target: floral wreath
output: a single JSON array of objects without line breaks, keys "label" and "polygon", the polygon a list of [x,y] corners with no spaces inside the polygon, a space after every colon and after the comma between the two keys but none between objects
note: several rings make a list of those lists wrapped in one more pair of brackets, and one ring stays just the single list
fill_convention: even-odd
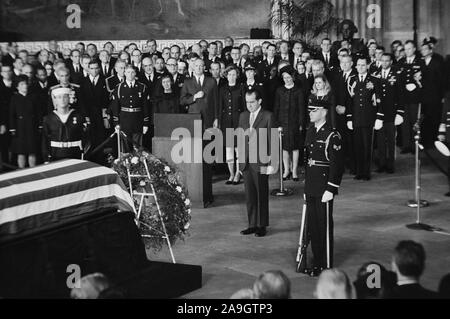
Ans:
[{"label": "floral wreath", "polygon": [[[136,151],[132,153],[123,154],[121,158],[115,160],[112,164],[112,168],[118,173],[128,190],[130,191],[128,172],[132,175],[140,175],[147,176],[145,165],[146,161],[148,168],[150,177],[136,178],[131,179],[132,187],[133,191],[140,193],[152,193],[151,184],[155,191],[161,213],[168,236],[172,245],[178,240],[183,240],[188,233],[191,217],[191,202],[187,195],[187,191],[181,181],[181,177],[178,171],[173,168],[166,162],[145,151]],[[162,246],[166,242],[163,226],[154,197],[146,196],[144,202],[139,219],[139,229],[143,238],[146,248],[151,248],[157,251],[161,250]],[[135,195],[133,198],[137,213],[139,207],[141,196]]]}]

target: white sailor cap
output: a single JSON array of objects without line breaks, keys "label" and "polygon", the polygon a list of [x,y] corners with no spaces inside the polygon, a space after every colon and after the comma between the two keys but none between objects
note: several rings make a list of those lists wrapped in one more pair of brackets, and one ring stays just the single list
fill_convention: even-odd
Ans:
[{"label": "white sailor cap", "polygon": [[51,94],[53,94],[51,95],[55,97],[57,96],[66,95],[70,95],[71,89],[69,88],[57,88],[53,90],[52,90]]}]

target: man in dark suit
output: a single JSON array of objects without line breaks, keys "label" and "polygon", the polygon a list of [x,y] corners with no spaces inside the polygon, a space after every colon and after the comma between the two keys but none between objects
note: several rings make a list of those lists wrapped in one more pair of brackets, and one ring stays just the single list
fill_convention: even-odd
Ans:
[{"label": "man in dark suit", "polygon": [[[90,74],[88,78],[85,78],[81,84],[80,91],[80,97],[87,113],[91,121],[90,131],[92,147],[94,148],[101,144],[106,139],[106,133],[105,129],[109,129],[109,123],[107,117],[107,109],[109,102],[109,96],[104,77],[100,73],[100,64],[98,60],[94,60],[89,63]],[[96,160],[101,161],[102,159],[101,154],[95,157]]]},{"label": "man in dark suit", "polygon": [[391,297],[393,299],[438,299],[438,293],[426,289],[421,286],[419,282],[425,267],[425,262],[426,258],[425,251],[422,245],[413,241],[400,241],[395,249],[392,262],[393,271],[397,274],[397,285],[393,290]]},{"label": "man in dark suit", "polygon": [[202,117],[203,127],[205,129],[213,127],[218,128],[218,116],[217,112],[218,104],[218,88],[215,80],[204,75],[205,67],[204,60],[198,59],[194,63],[194,74],[192,78],[186,80],[180,95],[180,104],[188,107],[188,113],[200,113]]},{"label": "man in dark suit", "polygon": [[100,74],[101,74],[103,78],[107,78],[113,75],[114,65],[109,53],[105,50],[101,50],[99,53],[100,67]]},{"label": "man in dark suit", "polygon": [[350,174],[355,173],[355,163],[353,133],[347,127],[347,117],[346,115],[351,106],[352,100],[348,90],[348,83],[351,78],[357,76],[357,72],[353,68],[353,61],[351,56],[347,55],[341,58],[340,68],[335,68],[330,76],[332,88],[336,99],[337,127],[337,131],[340,133],[343,140],[346,165],[350,171]]},{"label": "man in dark suit", "polygon": [[337,55],[331,51],[332,45],[332,43],[330,39],[326,38],[322,40],[321,45],[321,51],[317,57],[317,59],[322,61],[324,64],[327,71],[331,70],[335,67],[339,65],[339,61]]},{"label": "man in dark suit", "polygon": [[[218,129],[218,89],[216,81],[210,77],[205,76],[205,62],[201,59],[196,59],[193,66],[194,72],[192,77],[186,80],[181,90],[180,97],[180,105],[186,109],[188,113],[201,114],[203,130],[205,130],[213,127]],[[203,179],[204,187],[206,187],[205,198],[203,199],[205,208],[213,202],[212,187],[212,166],[208,163],[203,163]]]},{"label": "man in dark suit", "polygon": [[211,66],[212,63],[220,61],[219,60],[219,58],[217,56],[217,44],[216,42],[212,42],[208,44],[207,52],[205,52],[204,59],[203,59],[205,62],[205,66],[206,70],[209,70]]},{"label": "man in dark suit", "polygon": [[79,50],[75,49],[71,51],[71,54],[70,58],[71,62],[66,64],[68,69],[69,69],[70,73],[70,81],[73,83],[80,84],[83,78],[83,70],[80,62],[81,56]]},{"label": "man in dark suit", "polygon": [[[17,56],[17,54],[18,46],[16,42],[9,42],[7,47],[7,51],[8,53],[1,59],[1,63],[4,65],[10,65],[12,68],[15,59]],[[24,61],[22,62],[27,63],[27,61]]]},{"label": "man in dark suit", "polygon": [[354,141],[356,160],[356,180],[362,180],[369,181],[371,178],[371,165],[373,146],[373,130],[380,130],[382,127],[382,122],[384,115],[379,108],[379,84],[378,79],[368,74],[368,62],[366,58],[359,58],[357,64],[358,75],[350,79],[348,85],[349,89],[349,93],[352,98],[352,102],[347,114],[347,125],[350,130],[354,130]]},{"label": "man in dark suit", "polygon": [[3,64],[5,65],[0,65],[1,76],[0,83],[0,155],[1,157],[0,162],[9,162],[9,149],[10,137],[8,132],[9,112],[10,101],[13,94],[15,90],[12,79],[12,65],[8,64]]},{"label": "man in dark suit", "polygon": [[445,93],[445,65],[442,57],[434,53],[433,46],[429,39],[424,41],[421,50],[423,61],[423,72],[421,82],[423,86],[422,93],[422,111],[424,115],[423,127],[423,143],[426,148],[434,148],[434,142],[438,131],[442,109],[442,103]]},{"label": "man in dark suit", "polygon": [[293,54],[289,51],[289,43],[286,41],[284,40],[280,42],[280,55],[279,53],[280,60],[288,61],[291,65],[292,67],[292,63],[291,62]]},{"label": "man in dark suit", "polygon": [[[269,190],[268,175],[275,173],[274,163],[271,162],[271,132],[273,121],[271,112],[263,110],[261,106],[262,100],[257,90],[246,91],[246,99],[247,111],[241,113],[239,121],[239,127],[248,133],[238,136],[239,169],[243,173],[247,207],[248,221],[248,228],[241,232],[242,235],[246,235],[255,234],[256,237],[264,237],[267,232],[266,227],[269,226]],[[267,139],[266,146],[267,154],[260,154],[260,150],[264,153],[260,147],[265,142],[260,139]],[[264,161],[262,156],[269,155],[269,161]],[[273,153],[278,151],[272,150]]]}]

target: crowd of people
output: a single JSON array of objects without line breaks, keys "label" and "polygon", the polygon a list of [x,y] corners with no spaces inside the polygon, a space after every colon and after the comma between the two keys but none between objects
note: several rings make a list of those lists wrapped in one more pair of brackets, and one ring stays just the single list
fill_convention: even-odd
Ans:
[{"label": "crowd of people", "polygon": [[[420,279],[425,269],[426,256],[424,248],[421,244],[413,241],[402,241],[397,244],[392,255],[391,270],[386,268],[378,262],[367,262],[358,269],[356,279],[352,282],[347,274],[339,269],[328,269],[323,271],[318,278],[315,291],[309,296],[319,299],[446,299],[450,298],[450,273],[443,277],[440,282],[438,292],[432,291],[425,288],[420,284]],[[292,284],[286,275],[281,271],[267,271],[257,278],[252,288],[246,288],[239,290],[231,296],[231,299],[290,299],[291,295]]]},{"label": "crowd of people", "polygon": [[[262,108],[273,113],[275,125],[283,129],[283,179],[299,181],[299,167],[303,165],[304,142],[309,121],[307,107],[325,103],[329,109],[326,121],[342,136],[347,171],[358,180],[371,180],[372,162],[377,163],[377,173],[395,173],[396,146],[401,146],[401,154],[413,153],[416,124],[422,125],[422,143],[429,149],[438,138],[444,141],[448,126],[447,115],[448,95],[445,109],[443,104],[450,77],[443,57],[433,51],[437,41],[433,38],[426,38],[419,48],[414,41],[393,41],[390,51],[373,39],[364,45],[352,45],[353,41],[346,39],[333,43],[328,37],[322,40],[319,48],[311,48],[299,41],[266,41],[252,49],[245,43],[235,47],[232,37],[227,37],[224,42],[202,40],[188,48],[181,43],[157,50],[157,42],[150,39],[142,49],[132,42],[123,51],[117,52],[111,42],[106,42],[100,50],[95,44],[78,43],[73,50],[60,50],[56,41],[49,41],[49,47],[34,54],[18,48],[17,43],[9,43],[1,58],[0,105],[0,149],[2,162],[16,165],[20,168],[65,157],[80,156],[89,144],[93,150],[112,133],[117,124],[138,145],[143,145],[150,149],[154,126],[153,117],[154,113],[201,113],[205,128],[212,127],[223,129],[237,127],[240,113],[245,110],[245,92],[257,90],[262,100]],[[230,176],[226,183],[237,184],[241,181],[233,143],[227,143],[226,155]],[[58,110],[52,92],[61,88],[70,88],[69,109],[61,114]],[[75,112],[69,116],[73,127],[69,131],[66,126],[68,112]],[[101,162],[106,157],[102,154],[93,156],[93,160]],[[417,122],[420,105],[422,119]]]},{"label": "crowd of people", "polygon": [[[311,292],[311,298],[324,299],[450,299],[450,273],[441,279],[437,292],[423,287],[419,281],[425,271],[426,255],[424,247],[419,243],[407,240],[399,242],[392,253],[391,271],[379,263],[372,261],[366,263],[359,268],[354,281],[343,271],[335,268],[324,270],[318,278],[315,291]],[[235,292],[229,299],[292,299],[292,284],[289,278],[280,270],[274,270],[265,272],[258,276],[251,288],[244,288]],[[114,286],[104,274],[94,272],[80,279],[70,293],[72,299],[117,299],[126,298],[126,294],[121,289]]]}]

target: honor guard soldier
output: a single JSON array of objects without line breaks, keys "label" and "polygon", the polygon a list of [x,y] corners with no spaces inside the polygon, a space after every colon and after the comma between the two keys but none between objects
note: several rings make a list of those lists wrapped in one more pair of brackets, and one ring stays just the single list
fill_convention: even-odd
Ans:
[{"label": "honor guard soldier", "polygon": [[121,130],[131,139],[136,146],[142,146],[142,142],[143,134],[147,133],[150,122],[149,113],[150,115],[150,96],[146,86],[136,80],[136,72],[132,65],[128,65],[125,70],[125,81],[116,86],[112,97],[111,108],[113,116],[113,122],[115,126],[119,125]]},{"label": "honor guard soldier", "polygon": [[[313,277],[319,276],[322,270],[333,267],[333,199],[338,193],[344,170],[344,159],[343,142],[339,133],[332,128],[331,124],[326,122],[327,114],[331,106],[329,102],[317,100],[315,104],[308,107],[310,118],[312,124],[307,131],[305,143],[305,177],[304,202],[298,255],[297,259],[298,265],[297,271],[306,273]],[[306,249],[310,240],[313,256],[313,267],[306,267]]]},{"label": "honor guard soldier", "polygon": [[82,159],[83,149],[83,141],[85,141],[87,125],[83,116],[77,110],[69,108],[69,101],[71,92],[71,88],[58,88],[51,91],[54,105],[56,109],[50,114],[44,117],[43,122],[43,157],[46,162],[70,158],[77,159]]}]

